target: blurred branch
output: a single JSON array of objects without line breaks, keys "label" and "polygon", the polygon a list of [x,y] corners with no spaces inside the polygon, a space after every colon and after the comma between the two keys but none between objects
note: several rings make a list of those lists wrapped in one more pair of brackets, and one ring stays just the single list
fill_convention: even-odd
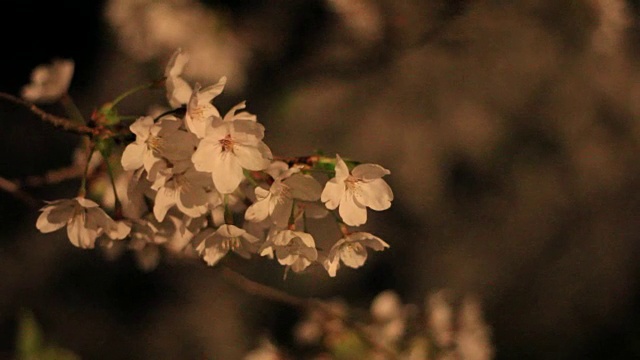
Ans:
[{"label": "blurred branch", "polygon": [[7,192],[11,194],[28,205],[34,207],[39,207],[42,203],[33,197],[20,189],[20,185],[7,179],[0,177],[0,189]]},{"label": "blurred branch", "polygon": [[223,276],[227,280],[242,290],[249,294],[262,297],[271,300],[287,304],[296,307],[308,310],[312,309],[319,310],[328,316],[339,320],[354,331],[363,341],[375,351],[384,355],[386,359],[399,359],[398,354],[393,350],[378,342],[372,337],[364,326],[346,317],[334,310],[328,305],[321,300],[310,298],[303,298],[294,296],[282,291],[254,281],[247,278],[241,274],[225,266],[221,266]]},{"label": "blurred branch", "polygon": [[87,126],[74,123],[72,120],[54,115],[46,112],[35,105],[27,101],[7,93],[0,92],[0,98],[24,107],[36,115],[42,120],[51,124],[56,127],[62,128],[63,130],[79,134],[94,135],[98,134],[98,130]]}]

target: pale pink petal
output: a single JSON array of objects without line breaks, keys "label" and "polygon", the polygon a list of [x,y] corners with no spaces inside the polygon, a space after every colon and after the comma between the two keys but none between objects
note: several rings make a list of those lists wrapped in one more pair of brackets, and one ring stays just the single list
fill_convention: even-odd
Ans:
[{"label": "pale pink petal", "polygon": [[194,165],[195,169],[199,171],[212,172],[216,167],[216,163],[213,159],[222,156],[223,149],[217,139],[210,138],[206,138],[201,141],[193,155],[191,159]]},{"label": "pale pink petal", "polygon": [[213,181],[216,188],[220,193],[225,194],[233,192],[244,178],[244,173],[236,157],[230,151],[223,151],[222,153],[216,154],[210,154],[210,158],[213,165],[211,168]]},{"label": "pale pink petal", "polygon": [[346,191],[340,203],[339,209],[339,213],[342,219],[347,225],[354,226],[359,226],[366,223],[367,217],[366,207],[361,207],[354,201],[353,192],[351,191]]},{"label": "pale pink petal", "polygon": [[338,256],[333,256],[335,257],[329,257],[325,259],[322,263],[328,273],[330,277],[335,277],[338,269],[340,268],[340,260]]},{"label": "pale pink petal", "polygon": [[345,265],[352,268],[358,268],[362,266],[365,262],[368,255],[365,246],[351,246],[347,243],[343,244],[339,251],[340,258]]},{"label": "pale pink petal", "polygon": [[208,247],[205,249],[203,258],[207,263],[209,266],[213,266],[223,258],[228,252],[229,251],[221,248],[222,247],[213,246],[212,247]]},{"label": "pale pink petal", "polygon": [[391,202],[393,199],[393,194],[391,189],[385,181],[381,179],[377,179],[367,182],[360,182],[356,185],[359,187],[359,191],[354,192],[359,203],[372,209],[379,211],[387,209],[391,206]]},{"label": "pale pink petal", "polygon": [[135,142],[128,145],[125,149],[122,155],[121,162],[122,166],[124,170],[129,171],[136,170],[143,166],[143,161],[145,152],[147,148],[146,144],[140,144]]},{"label": "pale pink petal", "polygon": [[262,200],[258,200],[248,208],[245,213],[245,219],[249,221],[255,222],[259,222],[265,220],[269,215],[269,198],[263,198]]},{"label": "pale pink petal", "polygon": [[242,168],[255,171],[259,171],[267,168],[270,163],[270,159],[263,158],[263,154],[261,152],[257,147],[251,146],[247,146],[239,144],[236,144],[233,149],[233,151],[237,158],[238,162]]},{"label": "pale pink petal", "polygon": [[225,225],[220,226],[216,232],[216,234],[220,235],[224,237],[229,238],[240,237],[246,234],[245,230],[232,225],[225,224]]},{"label": "pale pink petal", "polygon": [[224,75],[216,84],[207,87],[199,91],[199,101],[210,102],[217,96],[223,92],[227,79]]},{"label": "pale pink petal", "polygon": [[175,190],[167,187],[163,187],[158,190],[155,198],[155,202],[153,211],[155,217],[159,222],[163,221],[169,209],[175,204],[176,192]]},{"label": "pale pink petal", "polygon": [[292,197],[300,200],[307,201],[315,201],[319,200],[321,195],[322,189],[321,185],[311,175],[298,174],[291,175],[291,176],[283,181],[290,189]]},{"label": "pale pink petal", "polygon": [[390,248],[388,244],[378,237],[366,232],[357,232],[349,235],[349,240],[355,242],[359,242],[366,246],[371,248],[377,251],[381,251],[386,248]]},{"label": "pale pink petal", "polygon": [[248,112],[244,111],[237,113],[236,112],[246,107],[246,103],[247,102],[243,101],[236,105],[226,113],[223,119],[225,121],[244,120],[257,121],[257,116]]},{"label": "pale pink petal", "polygon": [[181,48],[178,48],[172,55],[167,64],[164,75],[166,77],[177,76],[181,75],[185,66],[189,60],[189,56],[183,52]]},{"label": "pale pink petal", "polygon": [[339,155],[336,155],[335,176],[335,178],[340,182],[342,182],[349,177],[349,171],[347,166],[345,162],[343,161]]},{"label": "pale pink petal", "polygon": [[154,125],[153,118],[148,116],[144,116],[139,118],[129,127],[132,133],[136,134],[136,142],[140,143],[144,143],[145,140],[149,137],[150,129]]},{"label": "pale pink petal", "polygon": [[390,171],[386,169],[379,165],[373,164],[362,164],[355,167],[352,172],[352,175],[357,178],[365,180],[370,180],[377,179],[390,174]]},{"label": "pale pink petal", "polygon": [[55,231],[65,226],[70,216],[64,221],[58,222],[50,222],[48,218],[51,212],[51,207],[43,211],[38,218],[36,224],[37,229],[43,233],[47,233]]},{"label": "pale pink petal", "polygon": [[339,205],[345,191],[345,186],[343,182],[339,182],[335,177],[327,182],[322,192],[321,196],[321,200],[327,208],[331,210],[336,209]]},{"label": "pale pink petal", "polygon": [[169,103],[173,108],[177,108],[189,102],[189,100],[193,91],[190,85],[183,79],[179,77],[171,76],[166,79],[167,97]]},{"label": "pale pink petal", "polygon": [[99,207],[99,205],[95,202],[89,199],[82,197],[76,197],[75,199],[82,207],[89,208]]},{"label": "pale pink petal", "polygon": [[275,205],[272,211],[271,216],[273,223],[280,227],[284,227],[288,225],[292,210],[293,204],[293,200],[289,198],[284,198],[279,201],[275,202],[274,201]]}]

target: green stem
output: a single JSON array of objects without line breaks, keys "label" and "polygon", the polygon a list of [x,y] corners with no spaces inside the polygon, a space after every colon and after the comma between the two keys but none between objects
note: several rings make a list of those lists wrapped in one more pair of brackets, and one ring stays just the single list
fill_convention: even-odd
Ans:
[{"label": "green stem", "polygon": [[229,225],[233,225],[233,215],[228,205],[228,194],[224,194],[223,196],[224,214],[225,223]]},{"label": "green stem", "polygon": [[78,196],[83,198],[86,194],[86,182],[88,175],[89,165],[95,150],[95,144],[91,144],[89,147],[89,153],[87,158],[83,175],[81,182],[80,188],[78,192]]},{"label": "green stem", "polygon": [[115,201],[115,217],[118,218],[122,216],[122,206],[117,193],[115,179],[112,167],[107,154],[101,151],[103,157],[106,164],[108,176],[109,176]]},{"label": "green stem", "polygon": [[255,179],[253,178],[248,170],[243,170],[243,173],[245,177],[254,188],[259,186],[259,185]]},{"label": "green stem", "polygon": [[111,106],[114,107],[120,102],[126,98],[127,97],[139,91],[150,88],[154,86],[155,82],[148,82],[150,83],[143,84],[130,89],[126,91],[120,95],[114,100],[112,101]]},{"label": "green stem", "polygon": [[86,121],[79,109],[73,100],[67,92],[61,97],[61,102],[68,116],[73,120],[81,124],[86,124]]}]

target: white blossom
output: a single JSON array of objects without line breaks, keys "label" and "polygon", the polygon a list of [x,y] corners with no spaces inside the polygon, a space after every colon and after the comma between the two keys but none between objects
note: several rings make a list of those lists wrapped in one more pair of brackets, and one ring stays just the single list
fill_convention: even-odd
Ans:
[{"label": "white blossom", "polygon": [[207,202],[208,198],[206,189],[211,183],[208,174],[197,171],[192,167],[187,167],[184,165],[180,164],[171,169],[172,173],[171,177],[157,190],[153,212],[158,221],[163,221],[168,210],[175,205],[183,213],[193,218],[197,218],[201,215],[206,213],[208,209]]},{"label": "white blossom", "polygon": [[74,246],[81,248],[93,248],[98,237],[105,233],[111,240],[118,240],[123,239],[129,234],[131,227],[124,222],[117,222],[112,219],[100,208],[98,204],[88,199],[81,197],[77,197],[73,199],[66,199],[54,201],[49,203],[41,209],[42,213],[37,220],[36,226],[41,232],[46,233],[52,232],[66,226],[69,239]]},{"label": "white blossom", "polygon": [[285,227],[288,223],[292,210],[295,199],[306,201],[315,201],[319,200],[321,191],[321,185],[310,175],[301,174],[299,167],[293,167],[276,178],[268,191],[260,186],[254,189],[257,201],[249,207],[245,213],[245,219],[255,222],[259,222],[266,219],[270,216],[273,222],[280,227]]},{"label": "white blossom", "polygon": [[57,59],[50,64],[42,65],[37,66],[32,72],[31,77],[31,82],[22,88],[22,97],[27,100],[33,102],[40,102],[47,103],[56,101],[67,93],[74,71],[74,64],[73,60]]},{"label": "white blossom", "polygon": [[209,266],[213,266],[223,258],[230,250],[245,258],[249,258],[251,253],[256,252],[259,239],[244,230],[233,225],[226,224],[221,226],[216,230],[209,228],[204,230],[194,237],[193,241],[196,246],[196,249]]},{"label": "white blossom", "polygon": [[181,48],[174,52],[167,65],[165,71],[165,83],[167,94],[167,98],[170,105],[174,108],[180,107],[188,102],[191,96],[193,91],[190,85],[181,76],[184,68],[189,59],[188,55],[183,52]]},{"label": "white blossom", "polygon": [[188,129],[199,138],[205,137],[207,129],[211,124],[212,119],[215,117],[219,118],[220,114],[216,107],[212,104],[213,99],[217,96],[222,93],[226,81],[226,77],[222,77],[217,83],[201,90],[200,84],[196,84],[187,104],[187,109],[185,117],[185,123]]},{"label": "white blossom", "polygon": [[268,167],[272,157],[270,149],[261,141],[264,136],[264,127],[255,121],[245,120],[225,121],[219,118],[214,118],[211,125],[207,130],[206,137],[201,140],[192,158],[195,168],[200,171],[209,172],[216,188],[220,193],[227,194],[233,192],[244,178],[243,169],[259,171]]},{"label": "white blossom", "polygon": [[389,208],[393,199],[393,192],[387,183],[381,179],[384,175],[389,175],[390,171],[376,164],[362,164],[355,167],[350,174],[345,162],[337,155],[335,170],[335,177],[327,182],[321,196],[321,200],[329,210],[339,208],[339,213],[342,219],[347,225],[356,226],[364,224],[367,219],[366,207],[379,211]]},{"label": "white blossom", "polygon": [[381,251],[390,246],[378,237],[366,232],[355,232],[344,237],[337,241],[330,250],[328,256],[323,263],[327,271],[331,277],[335,277],[337,271],[340,267],[340,261],[350,268],[360,268],[365,262],[368,255],[366,248],[368,247],[377,251]]},{"label": "white blossom", "polygon": [[153,118],[147,116],[138,118],[130,127],[130,129],[136,136],[136,140],[128,145],[125,149],[122,156],[121,161],[124,170],[136,170],[142,167],[150,174],[153,167],[163,157],[173,161],[189,159],[192,153],[196,143],[196,139],[188,132],[179,130],[181,124],[180,120],[172,116],[167,116],[154,123]]},{"label": "white blossom", "polygon": [[272,258],[274,253],[279,263],[283,265],[290,266],[293,271],[300,272],[307,268],[313,262],[317,260],[317,251],[315,247],[315,242],[312,235],[304,232],[289,230],[273,230],[260,250],[260,255]]}]

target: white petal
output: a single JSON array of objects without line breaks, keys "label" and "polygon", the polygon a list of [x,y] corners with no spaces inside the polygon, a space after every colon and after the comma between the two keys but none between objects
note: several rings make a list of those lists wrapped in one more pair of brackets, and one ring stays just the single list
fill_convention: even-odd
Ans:
[{"label": "white petal", "polygon": [[86,227],[86,214],[82,212],[73,217],[69,223],[67,229],[67,233],[70,240],[72,244],[80,248],[84,248],[86,249],[94,247],[96,238],[100,235],[101,231],[92,229]]},{"label": "white petal", "polygon": [[55,231],[61,228],[67,224],[68,218],[62,222],[50,222],[48,218],[51,212],[51,208],[46,208],[40,215],[37,220],[36,225],[37,229],[43,233],[47,233]]},{"label": "white petal", "polygon": [[246,231],[233,225],[229,225],[228,224],[220,226],[216,232],[216,234],[220,235],[227,238],[241,237],[241,236],[245,235]]},{"label": "white petal", "polygon": [[135,142],[128,145],[125,149],[122,155],[121,162],[123,169],[127,171],[136,170],[143,166],[143,159],[145,152],[147,148],[146,144],[140,144]]},{"label": "white petal", "polygon": [[337,255],[332,257],[328,257],[323,261],[323,265],[331,277],[335,277],[338,269],[340,268],[340,259]]},{"label": "white petal", "polygon": [[271,213],[272,220],[276,225],[280,227],[284,227],[288,225],[289,219],[291,215],[293,204],[293,200],[289,198],[284,198],[279,201],[275,200],[275,205]]},{"label": "white petal", "polygon": [[335,177],[326,183],[325,187],[322,192],[321,197],[321,201],[325,204],[328,209],[332,210],[338,207],[345,191],[345,187],[344,182],[339,182]]},{"label": "white petal", "polygon": [[167,97],[169,103],[173,108],[177,108],[189,102],[189,100],[193,91],[191,87],[183,78],[171,76],[166,79]]},{"label": "white petal", "polygon": [[349,172],[348,168],[346,164],[341,158],[339,155],[336,155],[336,160],[335,171],[336,175],[335,178],[339,181],[343,181],[349,176]]},{"label": "white petal", "polygon": [[239,144],[235,144],[233,151],[237,158],[238,162],[242,168],[255,171],[259,171],[267,168],[270,164],[270,160],[263,157],[263,155],[260,150],[256,147],[252,146],[247,146]]},{"label": "white petal", "polygon": [[386,248],[390,248],[388,244],[378,237],[366,232],[357,232],[349,235],[349,241],[358,242],[377,251],[381,251]]},{"label": "white petal", "polygon": [[315,201],[319,200],[321,195],[322,189],[321,185],[312,176],[297,173],[291,176],[283,181],[290,189],[292,197],[300,200],[307,201]]},{"label": "white petal", "polygon": [[201,141],[191,158],[192,161],[196,170],[200,171],[211,172],[216,168],[216,164],[213,159],[220,156],[223,150],[221,146],[216,139],[210,138],[206,138]]},{"label": "white petal", "polygon": [[175,190],[167,187],[163,187],[158,190],[155,198],[155,202],[153,211],[155,217],[159,222],[163,221],[168,211],[176,202],[175,200],[176,196]]},{"label": "white petal", "polygon": [[242,100],[242,102],[236,105],[226,113],[223,119],[225,121],[244,120],[257,121],[257,116],[251,113],[244,111],[237,113],[235,112],[242,109],[246,108],[246,102]]},{"label": "white petal", "polygon": [[239,164],[237,159],[231,152],[225,151],[219,154],[212,155],[211,159],[213,163],[212,172],[212,178],[215,186],[218,191],[223,194],[227,194],[233,192],[244,178],[244,174],[242,168]]},{"label": "white petal", "polygon": [[199,91],[199,97],[198,101],[211,102],[214,98],[222,93],[227,80],[228,79],[224,76],[215,84],[207,87]]},{"label": "white petal", "polygon": [[354,226],[359,226],[366,223],[367,218],[366,207],[360,207],[354,200],[353,191],[346,191],[340,203],[339,213],[342,219],[347,225]]},{"label": "white petal", "polygon": [[213,246],[212,247],[208,247],[205,249],[203,258],[207,263],[209,266],[213,266],[223,258],[228,252],[229,251],[221,248],[222,247]]},{"label": "white petal", "polygon": [[74,198],[74,200],[83,207],[88,208],[99,207],[99,205],[95,202],[89,199],[82,197],[78,197]]},{"label": "white petal", "polygon": [[340,248],[339,252],[340,258],[345,265],[352,268],[358,268],[362,266],[365,262],[367,258],[367,252],[365,246],[350,246],[347,242]]},{"label": "white petal", "polygon": [[370,207],[371,209],[379,211],[387,209],[391,206],[391,201],[393,198],[393,194],[391,189],[385,181],[381,179],[376,179],[368,182],[358,182],[359,191],[355,191],[355,196],[360,204]]},{"label": "white petal", "polygon": [[136,142],[142,143],[148,138],[150,131],[151,127],[154,125],[153,118],[148,116],[144,116],[139,118],[129,127],[131,131],[137,136]]},{"label": "white petal", "polygon": [[179,47],[172,55],[168,62],[166,67],[164,76],[168,77],[175,76],[180,76],[182,73],[185,66],[189,60],[189,56],[185,53]]},{"label": "white petal", "polygon": [[245,219],[254,222],[259,222],[265,220],[269,215],[269,197],[257,201],[248,208],[245,213]]},{"label": "white petal", "polygon": [[372,180],[377,179],[390,174],[390,171],[379,165],[373,164],[362,164],[355,167],[352,172],[353,176],[359,179],[368,180]]}]

